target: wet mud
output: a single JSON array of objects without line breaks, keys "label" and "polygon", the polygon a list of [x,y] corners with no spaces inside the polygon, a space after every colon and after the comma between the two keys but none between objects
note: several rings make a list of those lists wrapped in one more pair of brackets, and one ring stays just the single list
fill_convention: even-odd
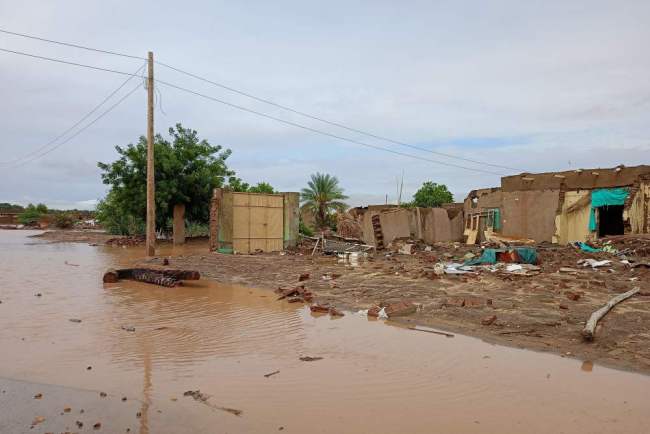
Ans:
[{"label": "wet mud", "polygon": [[[93,425],[100,422],[99,432],[179,433],[184,432],[281,432],[412,433],[449,432],[467,433],[642,432],[647,425],[645,417],[650,376],[605,368],[602,364],[500,346],[457,334],[452,338],[395,326],[346,311],[343,317],[312,313],[304,304],[279,301],[271,290],[203,280],[172,289],[128,281],[104,285],[100,278],[107,268],[129,267],[141,261],[142,249],[94,246],[67,243],[33,244],[23,231],[0,231],[0,349],[0,432],[94,432]],[[257,265],[266,264],[266,277],[276,272],[275,281],[298,279],[300,265],[284,257],[285,262],[256,257],[244,266],[216,261],[217,255],[201,254],[190,245],[181,252],[163,249],[162,256],[171,256],[170,264],[200,264],[203,274],[228,277],[242,284],[252,284]],[[338,266],[323,261],[323,268]],[[83,423],[83,429],[76,429],[77,420]],[[231,267],[242,267],[237,274]]]}]

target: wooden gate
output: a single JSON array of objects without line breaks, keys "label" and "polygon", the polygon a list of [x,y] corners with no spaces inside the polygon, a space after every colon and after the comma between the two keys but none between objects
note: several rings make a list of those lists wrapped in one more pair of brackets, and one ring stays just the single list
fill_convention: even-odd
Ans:
[{"label": "wooden gate", "polygon": [[283,195],[242,193],[233,193],[233,248],[236,253],[250,253],[258,250],[265,251],[283,251],[283,236],[284,200]]}]

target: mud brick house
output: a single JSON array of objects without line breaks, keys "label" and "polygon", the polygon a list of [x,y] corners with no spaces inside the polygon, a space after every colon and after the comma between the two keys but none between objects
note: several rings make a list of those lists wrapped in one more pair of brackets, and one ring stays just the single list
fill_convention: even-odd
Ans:
[{"label": "mud brick house", "polygon": [[349,213],[360,224],[362,235],[362,242],[381,248],[389,245],[394,239],[405,238],[421,240],[428,244],[439,242],[463,241],[463,205],[451,203],[438,208],[401,208],[394,205],[372,205],[365,207],[352,208]]},{"label": "mud brick house", "polygon": [[563,244],[578,241],[585,241],[609,235],[648,233],[650,216],[650,165],[630,167],[621,166],[605,169],[580,169],[569,171],[532,174],[526,173],[501,178],[501,187],[472,190],[464,201],[465,233],[469,242],[484,240],[486,230],[508,237],[533,239],[538,242],[548,241]]}]

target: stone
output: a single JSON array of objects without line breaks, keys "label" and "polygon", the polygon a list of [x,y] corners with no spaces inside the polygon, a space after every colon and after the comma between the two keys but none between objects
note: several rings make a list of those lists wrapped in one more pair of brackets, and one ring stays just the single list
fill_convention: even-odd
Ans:
[{"label": "stone", "polygon": [[417,309],[416,305],[411,302],[407,302],[401,301],[401,302],[390,304],[386,306],[385,311],[389,318],[391,317],[404,316],[409,315],[415,313]]},{"label": "stone", "polygon": [[304,281],[309,279],[310,277],[310,273],[304,273],[299,275],[299,281]]},{"label": "stone", "polygon": [[567,297],[569,299],[573,301],[577,301],[580,299],[581,295],[578,293],[570,291],[566,291],[565,294]]},{"label": "stone", "polygon": [[491,325],[496,321],[497,317],[496,315],[493,315],[485,317],[481,320],[481,324],[485,326],[487,326]]}]

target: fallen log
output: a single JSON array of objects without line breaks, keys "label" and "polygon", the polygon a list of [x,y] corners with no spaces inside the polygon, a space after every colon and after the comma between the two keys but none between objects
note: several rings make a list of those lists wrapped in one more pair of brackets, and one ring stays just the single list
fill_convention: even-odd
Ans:
[{"label": "fallen log", "polygon": [[172,277],[167,276],[161,273],[155,272],[148,270],[143,270],[137,269],[133,270],[132,279],[137,281],[154,284],[161,286],[168,287],[174,287],[183,285],[181,281]]},{"label": "fallen log", "polygon": [[115,283],[122,279],[127,279],[141,281],[149,283],[159,284],[163,286],[178,286],[182,280],[200,280],[200,275],[199,271],[189,270],[163,269],[133,268],[128,269],[110,269],[103,275],[103,283]]},{"label": "fallen log", "polygon": [[595,331],[598,321],[604,317],[614,306],[638,293],[641,289],[637,287],[629,291],[618,295],[607,302],[607,304],[596,311],[592,313],[583,330],[582,335],[584,339],[590,341],[594,339],[595,335]]}]

